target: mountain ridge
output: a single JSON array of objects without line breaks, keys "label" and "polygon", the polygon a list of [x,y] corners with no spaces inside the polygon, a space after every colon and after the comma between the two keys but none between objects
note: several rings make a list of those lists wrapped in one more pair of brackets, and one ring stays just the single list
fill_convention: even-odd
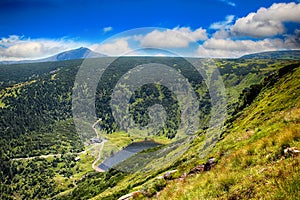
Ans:
[{"label": "mountain ridge", "polygon": [[280,50],[278,51],[271,51],[261,52],[249,54],[244,55],[239,58],[241,59],[277,59],[285,59],[300,60],[300,50]]},{"label": "mountain ridge", "polygon": [[[79,59],[90,58],[94,58],[107,57],[107,55],[95,52],[85,47],[79,47],[79,48],[61,52],[52,56],[40,59],[32,60],[9,61],[0,61],[0,65],[3,64],[17,64],[28,63],[49,62],[62,61]],[[247,54],[235,59],[273,59],[300,60],[300,50],[279,50],[277,51],[270,51]]]},{"label": "mountain ridge", "polygon": [[47,62],[62,61],[80,59],[89,58],[93,58],[106,57],[106,55],[98,53],[93,51],[88,48],[84,47],[80,47],[80,48],[70,50],[62,52],[59,53],[52,56],[40,59],[34,60],[30,60],[12,61],[1,61],[0,64],[13,64],[30,63]]}]

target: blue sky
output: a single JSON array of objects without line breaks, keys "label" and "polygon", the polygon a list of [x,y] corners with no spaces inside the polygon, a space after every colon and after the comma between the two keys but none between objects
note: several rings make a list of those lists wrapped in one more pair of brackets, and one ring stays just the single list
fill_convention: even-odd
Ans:
[{"label": "blue sky", "polygon": [[[45,57],[62,51],[82,46],[86,46],[96,51],[110,55],[123,54],[137,47],[151,47],[177,51],[185,56],[224,57],[237,57],[246,53],[280,49],[299,49],[300,21],[300,6],[298,1],[272,1],[254,0],[250,1],[226,0],[150,0],[102,0],[96,1],[72,0],[0,0],[0,60],[19,60]],[[155,27],[141,34],[130,31],[130,37],[121,32],[142,27]],[[190,40],[182,37],[192,38]]]}]

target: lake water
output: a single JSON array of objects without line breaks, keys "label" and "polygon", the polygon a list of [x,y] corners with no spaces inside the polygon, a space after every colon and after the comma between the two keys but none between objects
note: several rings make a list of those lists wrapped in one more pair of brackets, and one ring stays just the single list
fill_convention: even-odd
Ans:
[{"label": "lake water", "polygon": [[111,168],[115,165],[125,160],[135,154],[142,151],[143,150],[147,149],[161,145],[161,144],[151,141],[144,141],[140,142],[136,142],[132,143],[120,151],[119,151],[112,156],[104,160],[98,167],[103,170],[105,171]]}]

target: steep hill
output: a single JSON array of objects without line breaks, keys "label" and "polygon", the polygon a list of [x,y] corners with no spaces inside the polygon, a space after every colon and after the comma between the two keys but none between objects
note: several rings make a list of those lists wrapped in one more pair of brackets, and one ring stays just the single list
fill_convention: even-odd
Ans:
[{"label": "steep hill", "polygon": [[[176,162],[165,165],[161,163],[153,164],[159,166],[157,170],[150,172],[138,172],[130,174],[114,170],[110,170],[107,174],[100,174],[92,176],[82,182],[70,193],[58,197],[57,199],[89,198],[98,199],[116,199],[120,197],[139,199],[238,199],[298,199],[300,188],[300,114],[300,98],[299,94],[300,64],[285,67],[267,78],[262,83],[251,89],[246,93],[241,94],[241,104],[246,104],[245,108],[241,110],[235,115],[230,117],[226,124],[226,129],[215,146],[206,156],[202,150],[206,136],[201,131],[191,144],[183,144],[189,146],[189,150]],[[139,162],[133,156],[126,165]],[[109,184],[114,187],[106,189],[104,184]],[[256,98],[251,98],[254,93]],[[144,162],[149,163],[149,159]]]},{"label": "steep hill", "polygon": [[[164,141],[161,146],[146,150],[120,163],[120,167],[127,168],[128,172],[115,169],[111,169],[104,173],[94,172],[90,164],[97,158],[100,144],[90,144],[85,148],[76,131],[72,117],[72,93],[75,77],[82,60],[41,63],[42,70],[32,77],[29,64],[15,65],[14,69],[5,68],[10,73],[24,68],[24,74],[20,73],[13,78],[14,83],[4,76],[0,80],[3,88],[0,93],[0,199],[90,199],[115,199],[132,192],[134,196],[144,198],[178,199],[245,198],[262,198],[269,191],[271,198],[286,199],[291,195],[296,196],[299,189],[299,158],[296,154],[299,148],[299,80],[300,70],[298,61],[258,59],[240,59],[232,60],[220,59],[215,60],[223,79],[227,92],[229,117],[219,140],[213,148],[205,148],[206,127],[200,127],[192,140],[180,140],[173,143],[165,133],[153,139]],[[210,115],[210,103],[207,89],[199,77],[178,58],[125,57],[118,60],[109,68],[98,86],[96,105],[103,109],[109,107],[109,95],[115,84],[124,73],[140,63],[155,62],[168,64],[186,76],[200,97],[203,125]],[[110,133],[105,135],[108,139],[103,152],[102,160],[136,140],[133,133],[120,132],[107,108],[104,113],[97,111],[97,116],[103,119],[95,129],[101,128]],[[133,112],[138,121],[144,123],[148,117],[139,113],[146,113],[152,96],[159,103],[171,102],[177,104],[172,95],[162,87],[150,85],[146,88],[142,87],[133,95],[132,102]],[[90,62],[98,64],[105,63],[108,58],[90,59]],[[169,117],[170,124],[176,124],[175,118]],[[182,149],[188,149],[184,154],[180,155]],[[176,112],[170,112],[169,115],[176,116]],[[166,128],[166,132],[172,130],[171,126]],[[144,97],[145,92],[152,95]],[[37,62],[34,69],[38,69]],[[95,68],[90,67],[93,73]]]},{"label": "steep hill", "polygon": [[[207,158],[212,157],[216,159],[217,164],[212,170],[205,172],[200,172],[191,176],[173,180],[168,182],[167,187],[159,193],[158,199],[265,199],[297,199],[300,195],[300,127],[300,67],[298,65],[284,68],[276,74],[265,80],[258,95],[250,105],[240,112],[227,123],[227,128],[219,142]],[[182,172],[188,172],[190,167],[186,167]],[[200,161],[195,158],[195,164]]]},{"label": "steep hill", "polygon": [[[164,151],[165,155],[160,155],[159,149],[153,150],[152,158],[145,152],[132,157],[123,164],[130,167],[157,166],[151,171],[143,170],[132,173],[124,172],[112,169],[104,173],[94,174],[79,182],[76,187],[65,193],[59,195],[54,199],[74,199],[79,198],[90,199],[117,199],[121,197],[132,197],[136,199],[249,199],[298,199],[300,188],[299,180],[300,170],[300,131],[299,127],[300,119],[300,99],[299,94],[300,63],[284,67],[268,77],[261,83],[242,93],[240,97],[240,103],[237,107],[237,112],[227,120],[226,128],[215,146],[208,151],[202,151],[205,144],[205,132],[200,131],[192,142],[179,144],[188,147],[188,151],[175,162],[164,163],[160,161],[160,156],[167,158],[173,155],[171,147],[166,146],[169,151]],[[110,188],[105,187],[110,184]]]}]

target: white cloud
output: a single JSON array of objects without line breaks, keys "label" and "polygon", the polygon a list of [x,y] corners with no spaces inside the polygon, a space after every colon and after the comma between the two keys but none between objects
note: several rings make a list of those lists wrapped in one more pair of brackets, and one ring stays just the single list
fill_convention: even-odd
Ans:
[{"label": "white cloud", "polygon": [[[203,57],[239,57],[245,54],[267,51],[289,49],[300,49],[300,32],[297,28],[293,35],[284,34],[285,31],[284,22],[300,22],[300,4],[290,3],[289,4],[283,3],[274,4],[269,8],[261,8],[255,13],[251,13],[244,17],[237,20],[234,25],[230,26],[230,20],[234,18],[228,18],[222,22],[213,23],[210,28],[213,29],[218,29],[211,38],[205,41],[197,50],[197,55]],[[231,38],[236,36],[247,36],[260,38],[261,37],[266,38],[259,40],[235,40]],[[273,36],[281,34],[282,38],[275,38]],[[272,36],[273,38],[268,38],[268,36]]]},{"label": "white cloud", "polygon": [[231,23],[232,23],[235,16],[233,15],[228,15],[226,16],[224,21],[216,22],[212,24],[211,24],[209,28],[211,29],[215,29],[217,30],[222,28],[225,29],[229,28]]},{"label": "white cloud", "polygon": [[175,28],[162,31],[156,30],[155,30],[149,33],[142,37],[137,38],[140,42],[142,47],[161,48],[183,48],[188,47],[189,43],[195,41],[206,40],[207,38],[206,30],[201,28],[199,28],[193,31],[188,27],[177,27]]},{"label": "white cloud", "polygon": [[[300,30],[295,28],[294,34],[286,34],[284,26],[285,22],[289,22],[300,23],[300,4],[292,3],[277,3],[268,8],[260,8],[255,12],[238,19],[234,23],[235,15],[227,15],[224,20],[211,24],[209,28],[217,31],[209,38],[205,29],[201,28],[193,30],[189,27],[176,27],[172,29],[152,29],[152,31],[143,34],[120,37],[113,39],[109,39],[107,43],[93,45],[64,38],[60,39],[32,39],[22,36],[12,35],[6,38],[0,38],[0,60],[16,60],[35,59],[48,57],[60,52],[84,46],[89,47],[93,50],[103,54],[112,56],[127,55],[149,55],[149,51],[142,52],[133,52],[131,48],[154,48],[178,50],[182,55],[193,56],[191,52],[196,52],[196,56],[207,57],[238,57],[245,54],[265,51],[289,49],[300,49]],[[113,27],[104,27],[103,32],[111,31]],[[203,44],[199,46],[195,45],[197,41],[203,41]],[[252,37],[258,37],[255,39],[248,39]],[[238,36],[246,36],[244,38]]]},{"label": "white cloud", "polygon": [[229,29],[224,30],[226,29],[222,28],[221,29],[217,31],[214,33],[212,38],[219,39],[229,38],[230,36],[230,31],[227,30]]},{"label": "white cloud", "polygon": [[61,39],[57,40],[49,39],[34,39],[26,38],[14,35],[12,35],[7,38],[1,38],[0,43],[0,60],[14,60],[35,59],[44,58],[55,54],[64,51],[76,48],[83,46],[86,46],[86,44],[81,42],[76,42],[72,40]]},{"label": "white cloud", "polygon": [[228,0],[220,0],[220,1],[225,3],[231,6],[235,7],[237,5],[233,2]]},{"label": "white cloud", "polygon": [[212,38],[206,41],[205,41],[203,45],[199,46],[198,50],[197,51],[197,56],[204,57],[239,57],[245,54],[254,53],[258,52],[269,51],[294,48],[289,44],[285,42],[287,41],[280,39],[265,39],[257,41],[249,40],[236,40],[236,41],[229,39],[218,39]]},{"label": "white cloud", "polygon": [[105,27],[103,28],[103,32],[106,33],[112,31],[113,29],[110,25],[109,27]]},{"label": "white cloud", "polygon": [[9,46],[11,45],[22,38],[22,37],[15,35],[11,35],[7,38],[1,38],[0,43],[1,46],[6,47],[4,46]]},{"label": "white cloud", "polygon": [[285,32],[284,22],[300,22],[300,5],[293,2],[291,3],[277,3],[279,4],[274,3],[270,8],[261,8],[255,13],[250,13],[245,17],[238,19],[235,23],[230,29],[233,34],[239,36],[265,37],[270,36],[274,36]]},{"label": "white cloud", "polygon": [[107,55],[114,56],[123,55],[133,50],[129,47],[129,45],[127,39],[128,38],[117,38],[119,39],[115,39],[113,42],[101,44],[96,44],[91,46],[91,49],[97,52]]},{"label": "white cloud", "polygon": [[297,28],[294,32],[294,35],[286,35],[285,44],[291,48],[294,49],[300,49],[300,30],[298,29]]}]

